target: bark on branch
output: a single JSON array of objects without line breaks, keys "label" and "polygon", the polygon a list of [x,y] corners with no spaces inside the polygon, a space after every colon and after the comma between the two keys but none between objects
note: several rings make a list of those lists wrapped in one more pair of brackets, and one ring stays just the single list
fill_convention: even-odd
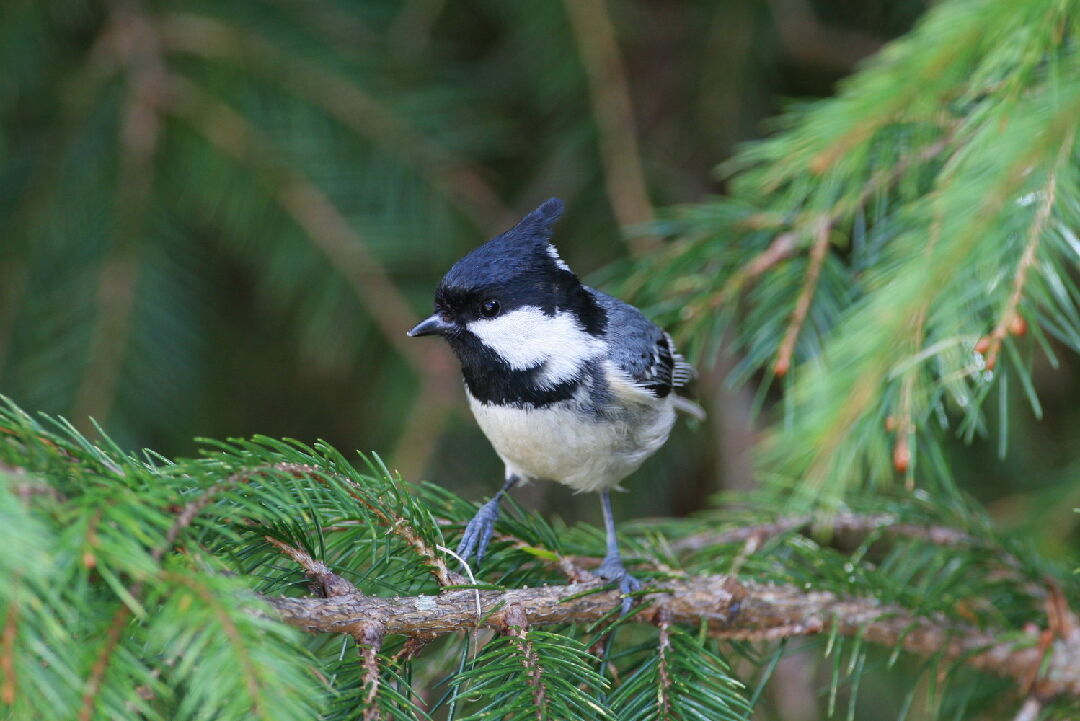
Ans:
[{"label": "bark on branch", "polygon": [[[1042,699],[1064,694],[1080,699],[1080,631],[1074,630],[1065,638],[1041,645],[1037,633],[1019,637],[986,631],[942,617],[915,617],[903,608],[864,598],[842,598],[830,593],[748,582],[717,574],[655,583],[654,590],[643,598],[635,620],[656,624],[661,615],[674,623],[698,624],[704,621],[714,636],[731,639],[764,640],[835,631],[846,636],[860,635],[867,642],[890,647],[902,646],[908,652],[924,657],[939,654],[947,661],[958,661],[998,676],[1009,677]],[[602,619],[618,607],[619,593],[594,583],[572,584],[500,591],[452,590],[436,596],[381,598],[353,594],[322,598],[277,597],[265,599],[286,622],[309,632],[349,632],[359,624],[375,624],[389,634],[428,637],[480,627],[506,630],[509,610],[523,613],[529,624],[588,623]]]}]

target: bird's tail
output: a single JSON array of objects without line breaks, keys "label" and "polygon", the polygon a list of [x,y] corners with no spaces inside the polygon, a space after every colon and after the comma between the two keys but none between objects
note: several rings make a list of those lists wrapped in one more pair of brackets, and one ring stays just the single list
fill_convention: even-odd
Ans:
[{"label": "bird's tail", "polygon": [[684,397],[672,394],[674,395],[674,407],[676,411],[683,412],[701,422],[706,420],[707,415],[704,409],[698,404]]}]

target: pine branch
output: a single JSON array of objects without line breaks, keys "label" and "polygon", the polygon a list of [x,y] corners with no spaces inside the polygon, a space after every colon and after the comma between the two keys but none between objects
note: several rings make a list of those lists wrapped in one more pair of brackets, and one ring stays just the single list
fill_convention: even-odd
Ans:
[{"label": "pine branch", "polygon": [[[32,512],[56,533],[34,543],[42,549],[60,549],[76,568],[59,576],[45,560],[21,564],[26,552],[0,554],[1,570],[21,569],[4,598],[0,669],[14,668],[0,695],[30,706],[37,670],[57,659],[30,648],[67,648],[37,627],[43,588],[77,589],[84,570],[115,580],[84,635],[95,640],[82,663],[47,683],[68,693],[70,716],[89,719],[135,703],[174,708],[206,689],[202,707],[291,720],[319,701],[324,686],[345,718],[413,720],[419,710],[409,691],[415,654],[436,637],[483,628],[498,633],[468,662],[469,647],[450,639],[436,647],[463,658],[446,695],[475,719],[672,718],[700,705],[706,718],[745,719],[749,705],[716,640],[766,643],[791,637],[827,634],[834,652],[856,659],[858,679],[866,646],[925,657],[950,679],[961,665],[1010,679],[1022,696],[1044,703],[1080,701],[1080,630],[1055,573],[1017,549],[1008,553],[966,505],[935,512],[914,505],[873,506],[875,513],[791,517],[702,533],[702,523],[671,524],[676,543],[641,538],[627,546],[651,581],[632,616],[617,622],[656,626],[633,631],[642,642],[611,657],[621,681],[611,686],[596,670],[605,666],[590,649],[619,611],[619,595],[589,573],[595,543],[589,528],[559,533],[536,517],[506,518],[483,575],[511,590],[467,586],[445,565],[446,546],[472,507],[446,491],[405,485],[376,460],[363,472],[332,448],[263,438],[222,443],[201,459],[151,465],[90,442],[61,421],[57,435],[14,411],[3,417],[3,473],[15,482],[7,502],[28,521]],[[816,531],[866,535],[859,551],[848,555],[796,535]],[[279,553],[291,558],[313,582],[312,597],[271,597],[279,588],[296,587],[297,571],[281,567]],[[345,660],[342,639],[313,639],[308,655],[296,641],[297,632],[346,634],[356,641],[354,657]],[[59,495],[21,491],[30,478],[54,479]],[[73,619],[84,617],[85,594],[75,593],[60,606]],[[221,675],[213,664],[187,663],[193,658],[224,659],[232,673]],[[907,541],[866,554],[878,536]],[[777,582],[744,581],[729,571],[747,558],[746,577]],[[770,554],[750,553],[773,535]],[[76,467],[92,483],[67,481]],[[283,707],[303,687],[304,704]],[[22,523],[16,536],[31,538],[32,525]],[[260,591],[265,604],[253,602],[245,587]],[[140,528],[145,537],[133,543],[127,528]],[[445,665],[423,658],[424,669],[437,671]],[[560,572],[571,582],[546,587]],[[722,545],[746,543],[743,553]]]},{"label": "pine branch", "polygon": [[507,626],[507,632],[517,647],[521,662],[529,684],[532,689],[534,702],[537,710],[537,721],[543,721],[542,710],[545,706],[546,690],[542,682],[542,670],[539,664],[535,650],[527,635],[528,623],[525,611],[517,606],[510,606],[506,609],[505,618]]},{"label": "pine branch", "polygon": [[810,308],[818,282],[829,245],[829,234],[831,227],[828,222],[820,221],[811,250],[804,282],[784,336],[778,348],[776,360],[773,367],[776,376],[785,376],[789,369],[797,340]]},{"label": "pine branch", "polygon": [[1061,147],[1055,165],[1055,172],[1050,174],[1045,189],[1041,191],[1042,198],[1027,234],[1023,252],[1013,279],[1012,290],[998,321],[989,335],[976,344],[976,351],[985,355],[986,369],[993,370],[996,365],[1001,345],[1007,334],[1021,335],[1025,332],[1026,324],[1019,312],[1019,307],[1024,295],[1024,287],[1029,271],[1036,262],[1038,246],[1055,205],[1058,176],[1057,171],[1069,156],[1072,146],[1071,140]]},{"label": "pine branch", "polygon": [[[990,629],[980,629],[941,617],[915,616],[902,607],[866,598],[842,598],[830,592],[810,591],[790,586],[757,584],[722,574],[673,580],[643,594],[634,620],[653,624],[665,619],[681,624],[706,625],[712,636],[725,639],[766,640],[833,632],[885,647],[900,647],[916,656],[936,656],[1025,684],[1035,677],[1034,691],[1042,698],[1065,696],[1080,699],[1080,630],[1051,642],[1044,654],[1037,634],[1008,634]],[[437,596],[382,598],[354,595],[327,598],[265,598],[285,622],[312,633],[339,633],[363,623],[379,624],[386,633],[425,637],[481,628],[504,630],[509,626],[508,613],[523,613],[530,626],[597,622],[610,616],[619,603],[617,590],[603,590],[602,584],[575,584],[500,591],[452,590]],[[482,611],[478,618],[475,607],[478,592]]]},{"label": "pine branch", "polygon": [[267,541],[288,556],[304,569],[311,582],[311,591],[320,597],[329,597],[356,594],[363,595],[352,583],[336,574],[323,562],[313,558],[305,552],[270,536],[265,536]]}]

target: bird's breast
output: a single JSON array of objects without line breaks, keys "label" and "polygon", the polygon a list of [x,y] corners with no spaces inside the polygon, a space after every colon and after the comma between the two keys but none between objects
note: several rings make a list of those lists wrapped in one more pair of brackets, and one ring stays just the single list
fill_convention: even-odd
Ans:
[{"label": "bird's breast", "polygon": [[631,407],[616,403],[599,410],[592,406],[584,390],[571,399],[541,406],[495,404],[482,402],[469,392],[470,407],[481,428],[510,471],[527,478],[555,480],[579,491],[594,491],[613,487],[635,470],[666,441],[674,421],[674,411],[670,401]]}]

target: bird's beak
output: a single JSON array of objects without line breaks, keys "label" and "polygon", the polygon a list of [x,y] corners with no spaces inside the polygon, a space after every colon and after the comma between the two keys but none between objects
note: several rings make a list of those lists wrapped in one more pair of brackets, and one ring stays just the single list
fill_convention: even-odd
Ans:
[{"label": "bird's beak", "polygon": [[410,337],[415,337],[429,335],[444,335],[454,328],[454,323],[444,320],[440,315],[436,314],[422,321],[413,328],[406,334]]}]

